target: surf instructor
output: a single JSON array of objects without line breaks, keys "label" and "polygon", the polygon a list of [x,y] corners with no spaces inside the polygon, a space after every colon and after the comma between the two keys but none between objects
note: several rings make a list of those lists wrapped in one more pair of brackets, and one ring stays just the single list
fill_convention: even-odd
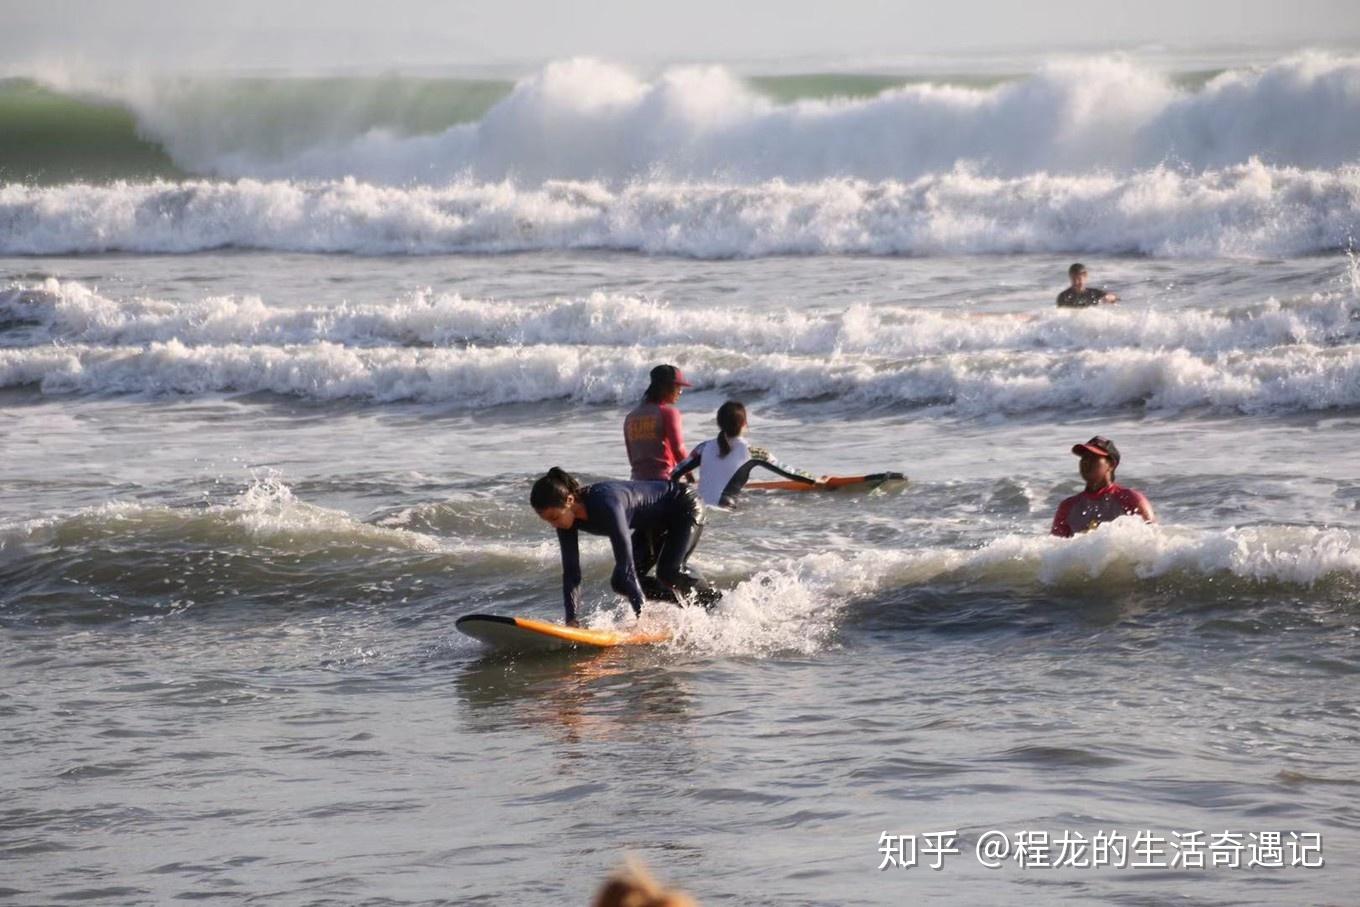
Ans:
[{"label": "surf instructor", "polygon": [[[643,603],[647,598],[712,606],[722,595],[686,564],[701,536],[704,519],[703,508],[692,485],[647,481],[638,482],[606,481],[583,486],[565,471],[555,466],[533,484],[529,502],[540,517],[556,529],[561,551],[565,619],[568,626],[576,626],[581,579],[578,536],[581,531],[610,538],[615,564],[610,587],[629,599],[635,614],[640,616]],[[656,579],[647,575],[655,564]]]},{"label": "surf instructor", "polygon": [[626,417],[624,423],[625,442],[633,481],[668,481],[675,466],[688,456],[684,442],[681,415],[676,405],[684,389],[692,386],[675,365],[663,364],[653,368],[650,373],[650,382],[643,399]]},{"label": "surf instructor", "polygon": [[1120,453],[1113,441],[1097,435],[1085,443],[1072,446],[1072,453],[1080,457],[1079,471],[1086,484],[1085,490],[1062,501],[1054,517],[1051,535],[1069,537],[1094,529],[1099,525],[1126,515],[1137,515],[1149,523],[1156,523],[1156,518],[1149,501],[1141,492],[1115,484],[1115,473],[1121,459]]}]

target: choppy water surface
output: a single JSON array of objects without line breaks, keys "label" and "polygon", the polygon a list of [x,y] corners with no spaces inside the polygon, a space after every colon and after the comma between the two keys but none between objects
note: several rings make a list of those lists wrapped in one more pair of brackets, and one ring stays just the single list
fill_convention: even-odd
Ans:
[{"label": "choppy water surface", "polygon": [[[195,898],[274,903],[579,903],[628,849],[709,903],[871,904],[925,897],[967,902],[1342,903],[1355,886],[1360,483],[1356,465],[1360,306],[1344,256],[1261,261],[1114,259],[1095,278],[1125,295],[1120,307],[1070,313],[1051,308],[1065,258],[777,258],[725,262],[557,252],[483,257],[392,259],[242,253],[0,260],[11,282],[0,298],[5,467],[0,483],[0,654],[6,790],[0,882],[13,903],[156,903]],[[551,464],[599,477],[625,473],[618,423],[653,362],[676,360],[699,385],[683,402],[689,439],[707,437],[716,405],[734,394],[751,406],[754,438],[817,473],[901,468],[913,481],[888,493],[750,500],[743,512],[713,514],[696,560],[729,594],[715,615],[658,611],[647,619],[676,625],[676,642],[655,649],[509,661],[489,658],[452,626],[464,612],[559,615],[556,544],[524,503],[529,479]],[[970,848],[989,829],[1320,832],[1326,869],[981,869]],[[1046,536],[1054,506],[1079,484],[1069,445],[1102,432],[1125,451],[1120,480],[1148,493],[1164,522],[1158,528],[1118,522],[1070,542]],[[941,870],[878,870],[878,835],[958,829],[962,851]],[[623,619],[606,591],[607,547],[588,546],[587,593],[599,624]]]},{"label": "choppy water surface", "polygon": [[[1359,889],[1357,621],[1360,610],[1360,278],[1351,248],[1360,230],[1360,58],[1342,53],[1158,52],[1081,59],[938,61],[912,71],[746,72],[735,66],[676,66],[645,74],[599,60],[562,60],[517,75],[159,76],[5,70],[0,101],[0,900],[19,904],[223,902],[355,905],[582,903],[628,850],[707,904],[1343,904]],[[682,403],[690,443],[708,436],[723,399],[748,403],[754,440],[813,473],[907,472],[907,487],[827,496],[751,497],[739,513],[713,513],[695,561],[727,594],[714,614],[648,609],[675,637],[664,647],[538,659],[491,659],[453,625],[466,612],[560,616],[556,541],[525,504],[530,480],[555,464],[592,479],[627,474],[619,425],[654,364],[668,360],[696,382]],[[1242,836],[1241,868],[1078,868],[983,868],[974,850],[994,832]],[[1160,525],[1116,521],[1073,541],[1047,535],[1055,505],[1080,487],[1071,445],[1098,433],[1116,439],[1125,457],[1118,479],[1151,497]],[[958,832],[943,869],[879,869],[881,833]],[[627,619],[607,590],[608,548],[600,539],[584,548],[590,621],[605,627]],[[1087,312],[1053,308],[1074,257],[1123,302]],[[1324,868],[1292,867],[1291,835],[1321,836]]]}]

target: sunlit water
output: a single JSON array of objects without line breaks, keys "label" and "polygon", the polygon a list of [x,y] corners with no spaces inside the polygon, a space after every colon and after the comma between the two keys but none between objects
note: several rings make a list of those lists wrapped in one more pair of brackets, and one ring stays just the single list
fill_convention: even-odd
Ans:
[{"label": "sunlit water", "polygon": [[[0,420],[0,704],[6,796],[0,811],[0,887],[13,903],[162,903],[191,898],[288,904],[581,903],[628,850],[709,904],[1016,903],[1345,903],[1356,887],[1360,541],[1360,302],[1343,255],[1276,261],[1093,260],[1093,281],[1123,294],[1121,306],[1068,313],[1052,308],[1067,258],[775,258],[712,262],[588,252],[393,259],[224,252],[182,256],[0,259]],[[491,657],[453,628],[470,611],[561,617],[556,541],[526,505],[528,483],[552,464],[592,477],[626,476],[620,421],[656,361],[677,361],[698,386],[681,401],[690,443],[711,435],[717,404],[737,396],[752,410],[751,440],[816,473],[907,472],[906,488],[822,496],[750,497],[738,513],[712,513],[695,561],[728,595],[712,616],[652,606],[644,619],[676,627],[676,642],[657,648],[512,660]],[[982,869],[972,849],[986,830],[1321,833],[1325,869]],[[1162,525],[1116,522],[1072,541],[1047,536],[1056,503],[1080,487],[1070,446],[1097,433],[1116,439],[1125,457],[1118,478],[1150,496]],[[957,830],[960,851],[940,869],[880,870],[879,834]],[[606,626],[628,619],[607,590],[608,547],[586,544],[588,620]]]}]

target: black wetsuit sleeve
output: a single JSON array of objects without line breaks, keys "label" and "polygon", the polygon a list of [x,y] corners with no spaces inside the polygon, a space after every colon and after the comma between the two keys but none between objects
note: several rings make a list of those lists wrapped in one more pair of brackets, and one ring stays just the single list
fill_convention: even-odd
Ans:
[{"label": "black wetsuit sleeve", "polygon": [[613,575],[613,586],[621,591],[625,590],[628,597],[636,612],[640,612],[645,598],[636,570],[629,526],[626,512],[620,500],[608,499],[601,515],[606,523],[615,561],[615,567]]},{"label": "black wetsuit sleeve", "polygon": [[688,457],[674,467],[670,475],[670,480],[673,482],[677,481],[685,475],[700,466],[702,456],[701,451],[705,445],[701,444],[695,447],[690,453]]},{"label": "black wetsuit sleeve", "polygon": [[558,529],[557,533],[560,547],[563,572],[563,600],[566,619],[568,622],[575,621],[581,582],[581,572],[579,556],[579,537],[576,529],[564,530]]},{"label": "black wetsuit sleeve", "polygon": [[750,459],[737,470],[724,488],[721,497],[724,502],[730,502],[739,494],[749,480],[751,472],[758,467],[769,470],[786,479],[810,485],[816,484],[816,479],[807,474],[787,469],[771,458],[757,456]]}]

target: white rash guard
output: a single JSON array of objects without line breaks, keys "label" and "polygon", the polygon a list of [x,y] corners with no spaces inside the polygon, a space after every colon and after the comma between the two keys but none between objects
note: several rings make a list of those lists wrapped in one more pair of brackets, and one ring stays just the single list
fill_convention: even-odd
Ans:
[{"label": "white rash guard", "polygon": [[815,479],[807,474],[792,470],[776,461],[768,452],[760,448],[752,448],[744,438],[729,439],[730,449],[726,457],[721,455],[717,439],[707,440],[696,446],[685,460],[678,464],[671,474],[671,480],[675,481],[696,467],[700,467],[699,494],[705,504],[711,506],[732,506],[749,477],[751,470],[759,465],[791,480],[815,483]]}]

